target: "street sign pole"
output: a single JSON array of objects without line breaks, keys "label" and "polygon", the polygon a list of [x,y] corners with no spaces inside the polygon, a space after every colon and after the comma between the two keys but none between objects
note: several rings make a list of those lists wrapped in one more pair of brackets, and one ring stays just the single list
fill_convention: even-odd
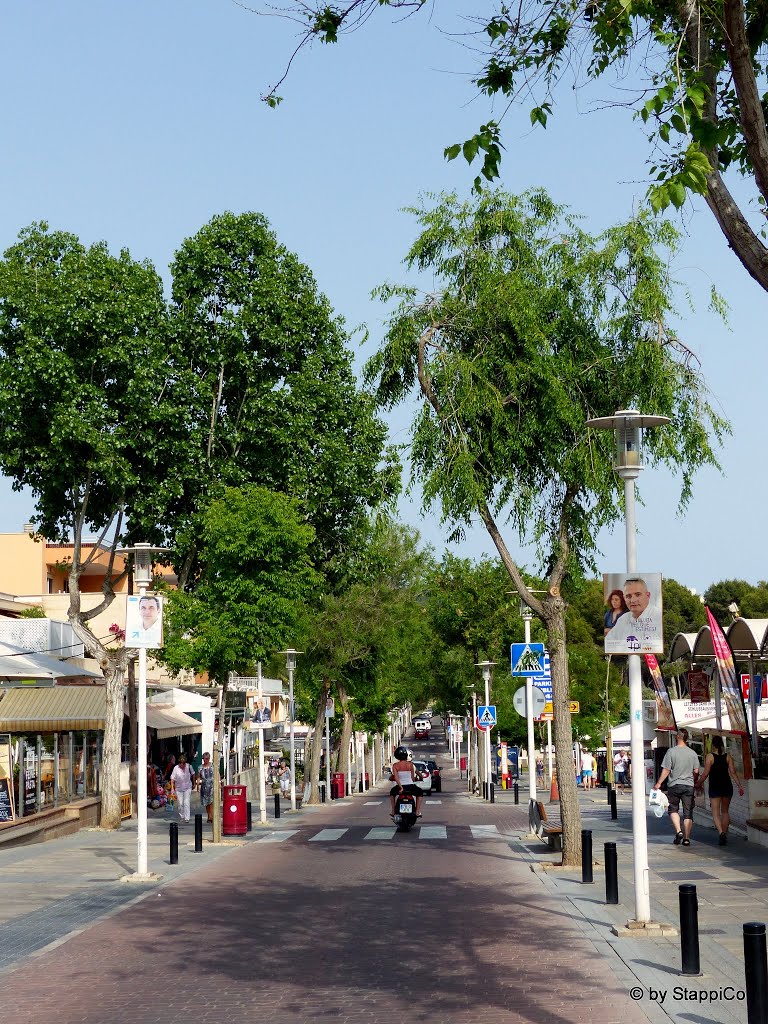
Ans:
[{"label": "street sign pole", "polygon": [[[532,676],[528,675],[525,680],[526,694],[526,711],[528,752],[529,800],[535,805],[537,800],[535,758],[535,741],[533,717],[533,681]],[[524,614],[525,640],[526,645],[530,645],[531,618],[533,613],[526,607],[528,614]]]}]

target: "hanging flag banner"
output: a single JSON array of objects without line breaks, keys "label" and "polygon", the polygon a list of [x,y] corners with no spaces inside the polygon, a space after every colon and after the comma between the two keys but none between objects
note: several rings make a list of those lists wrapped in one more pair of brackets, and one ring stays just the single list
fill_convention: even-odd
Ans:
[{"label": "hanging flag banner", "polygon": [[131,595],[127,597],[126,620],[126,647],[156,649],[163,647],[163,597],[153,593],[147,593],[142,595]]},{"label": "hanging flag banner", "polygon": [[743,701],[739,684],[736,677],[733,655],[727,640],[720,626],[707,606],[707,618],[710,629],[720,685],[730,722],[730,731],[749,737],[749,730]]},{"label": "hanging flag banner", "polygon": [[645,661],[652,679],[657,709],[657,721],[656,726],[657,730],[675,732],[677,728],[673,708],[666,684],[657,660],[656,656],[652,654],[645,654]]}]

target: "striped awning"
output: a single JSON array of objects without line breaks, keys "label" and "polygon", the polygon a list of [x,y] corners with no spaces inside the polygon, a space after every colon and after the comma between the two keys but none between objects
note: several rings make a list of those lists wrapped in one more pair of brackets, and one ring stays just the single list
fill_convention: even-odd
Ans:
[{"label": "striped awning", "polygon": [[[182,712],[172,705],[160,705],[147,703],[147,726],[156,732],[159,739],[190,735],[202,734],[203,728],[201,722]],[[0,714],[3,709],[0,704]]]},{"label": "striped awning", "polygon": [[52,687],[17,687],[9,690],[0,702],[0,732],[11,733],[46,733],[91,730],[103,730],[106,711],[106,688],[102,686],[56,686]]}]

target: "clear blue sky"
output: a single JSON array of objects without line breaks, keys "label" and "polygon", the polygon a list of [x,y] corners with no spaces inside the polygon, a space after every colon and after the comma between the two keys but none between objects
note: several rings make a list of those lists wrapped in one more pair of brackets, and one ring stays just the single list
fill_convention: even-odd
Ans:
[{"label": "clear blue sky", "polygon": [[[33,0],[6,8],[0,45],[5,147],[0,167],[0,247],[8,247],[25,224],[39,220],[150,259],[163,274],[177,246],[220,210],[264,212],[281,241],[301,256],[350,329],[365,323],[372,332],[368,352],[382,336],[382,309],[368,297],[377,283],[404,278],[400,263],[414,235],[414,221],[401,210],[422,192],[470,189],[471,175],[463,162],[444,163],[442,147],[468,137],[488,113],[469,87],[472,55],[439,32],[425,12],[398,26],[383,16],[335,48],[318,46],[300,57],[281,91],[286,101],[274,112],[259,97],[279,77],[292,46],[293,28],[283,20],[255,16],[229,0],[136,0],[128,4],[99,4],[82,0]],[[690,237],[676,270],[697,297],[697,313],[681,308],[683,337],[699,355],[712,389],[735,429],[722,454],[726,474],[702,473],[686,518],[675,518],[679,481],[654,470],[641,483],[647,506],[639,510],[639,563],[644,570],[657,570],[697,589],[723,577],[766,578],[761,511],[768,497],[763,464],[766,297],[729,252],[706,209],[689,206],[684,221]],[[565,90],[562,109],[547,131],[532,130],[523,110],[506,119],[503,186],[513,192],[541,184],[585,217],[585,226],[593,232],[627,216],[644,192],[644,138],[625,110],[582,113],[587,100]],[[31,501],[0,481],[0,531],[17,531],[31,512]],[[403,501],[403,518],[418,526],[426,540],[442,551],[445,535],[435,515],[420,519],[416,506]],[[620,571],[624,563],[622,529],[601,539],[605,571]],[[730,331],[706,309],[710,285],[714,282],[732,306]],[[484,533],[477,529],[460,550],[471,557],[492,550]],[[392,421],[393,439],[406,440],[408,419],[403,414]]]}]

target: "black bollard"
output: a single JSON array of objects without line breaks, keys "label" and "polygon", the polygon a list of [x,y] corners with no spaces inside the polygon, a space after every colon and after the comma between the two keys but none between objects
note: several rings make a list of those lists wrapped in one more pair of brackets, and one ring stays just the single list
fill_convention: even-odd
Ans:
[{"label": "black bollard", "polygon": [[326,786],[323,782],[320,786],[321,802],[324,803],[326,802]]},{"label": "black bollard", "polygon": [[611,795],[613,791],[613,787],[610,782],[606,782],[607,802],[610,806],[611,802]]},{"label": "black bollard", "polygon": [[363,783],[363,777],[361,774],[359,781],[359,793],[363,793],[364,792]]},{"label": "black bollard", "polygon": [[593,868],[592,845],[592,830],[582,830],[581,834],[582,838],[582,883],[593,884]]},{"label": "black bollard", "polygon": [[680,884],[679,889],[680,929],[682,964],[681,975],[697,976],[701,974],[700,965],[698,923],[698,904],[696,890],[696,886],[691,884]]},{"label": "black bollard", "polygon": [[169,827],[170,853],[169,863],[172,865],[178,864],[178,823],[172,822]]},{"label": "black bollard", "polygon": [[246,801],[246,831],[251,832],[253,827],[252,822],[252,805],[250,801]]},{"label": "black bollard", "polygon": [[274,815],[276,819],[280,819],[280,795],[281,794],[277,793],[274,795],[275,811]]},{"label": "black bollard", "polygon": [[747,1010],[747,1024],[766,1024],[768,1020],[768,961],[766,951],[766,923],[752,922],[743,924],[743,942],[744,946]]},{"label": "black bollard", "polygon": [[490,786],[490,801],[492,804],[495,803],[495,788],[493,783],[491,783]]},{"label": "black bollard", "polygon": [[611,790],[610,795],[610,806],[611,820],[617,820],[617,811],[616,794],[614,790]]},{"label": "black bollard", "polygon": [[194,829],[194,853],[203,853],[203,831],[202,814],[195,814]]},{"label": "black bollard", "polygon": [[513,786],[514,798],[514,804],[517,805],[519,804],[519,788],[518,783],[519,782],[515,781]]},{"label": "black bollard", "polygon": [[606,904],[619,904],[618,889],[617,856],[617,848],[615,842],[608,842],[604,843],[605,859],[606,899]]}]

